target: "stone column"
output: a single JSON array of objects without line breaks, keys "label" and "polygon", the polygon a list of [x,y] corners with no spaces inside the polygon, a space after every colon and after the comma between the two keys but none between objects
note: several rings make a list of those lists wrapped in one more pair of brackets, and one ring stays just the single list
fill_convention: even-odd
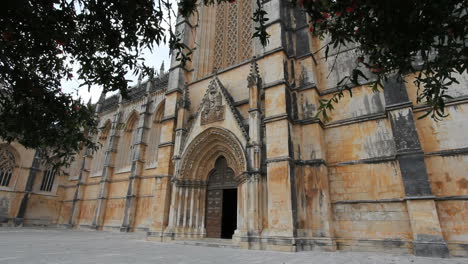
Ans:
[{"label": "stone column", "polygon": [[178,200],[178,195],[177,197],[178,191],[177,185],[173,184],[172,189],[171,206],[169,217],[168,226],[175,226],[176,216],[176,211],[172,209],[172,205],[176,203],[176,200]]},{"label": "stone column", "polygon": [[403,181],[408,212],[413,233],[413,245],[415,255],[422,256],[448,257],[449,253],[447,245],[443,237],[439,221],[437,210],[431,188],[424,159],[424,154],[417,133],[410,101],[409,101],[405,85],[401,76],[392,73],[384,83],[384,91],[386,107],[391,124],[396,147],[397,157]]},{"label": "stone column", "polygon": [[188,214],[188,218],[187,231],[190,235],[191,236],[193,236],[194,232],[194,227],[193,229],[194,222],[194,218],[196,207],[195,209],[196,203],[195,201],[196,197],[196,188],[194,185],[194,183],[192,183],[190,187],[190,205]]},{"label": "stone column", "polygon": [[[74,195],[72,203],[71,212],[69,222],[70,227],[73,227],[77,225],[79,221],[79,217],[81,209],[81,200],[84,192],[85,174],[89,172],[86,170],[87,162],[92,159],[92,155],[90,155],[91,149],[87,148],[82,158],[82,164],[80,170]],[[103,103],[105,99],[106,93],[102,91],[99,99],[96,105],[95,114],[95,118],[99,124],[99,113],[101,112]]]},{"label": "stone column", "polygon": [[207,186],[207,182],[200,187],[200,206],[198,218],[199,226],[199,236],[201,237],[205,237],[206,235],[205,219],[206,211],[206,206]]},{"label": "stone column", "polygon": [[84,175],[86,172],[86,164],[88,159],[90,159],[89,155],[88,154],[90,150],[86,149],[85,153],[82,158],[82,162],[78,178],[77,184],[74,195],[71,208],[71,212],[68,225],[70,226],[68,227],[73,227],[77,225],[78,224],[81,206],[80,202],[82,198],[83,194],[83,186],[85,183],[84,179]]},{"label": "stone column", "polygon": [[105,153],[105,158],[103,171],[101,180],[99,186],[99,191],[98,198],[96,204],[95,212],[92,223],[92,228],[97,229],[101,229],[103,225],[104,217],[106,209],[108,192],[109,184],[109,177],[112,175],[114,167],[113,162],[119,138],[119,128],[121,116],[122,102],[122,96],[120,96],[118,109],[116,113],[113,118],[108,148]]},{"label": "stone column", "polygon": [[247,147],[248,159],[248,172],[246,176],[247,179],[240,185],[239,190],[242,201],[238,206],[242,213],[238,218],[238,229],[233,237],[239,242],[248,242],[244,247],[251,247],[250,242],[259,237],[263,227],[263,199],[261,190],[262,186],[261,182],[264,177],[261,170],[262,158],[262,146],[261,125],[262,121],[261,98],[261,92],[262,80],[259,74],[255,56],[251,65],[250,73],[247,79],[248,83],[249,93],[249,142]]},{"label": "stone column", "polygon": [[150,121],[150,116],[149,107],[151,103],[150,92],[152,77],[146,84],[146,89],[144,102],[141,106],[140,116],[138,124],[136,142],[134,142],[134,149],[129,180],[124,213],[123,223],[120,229],[121,232],[129,232],[134,226],[135,216],[137,208],[137,198],[139,187],[139,178],[143,169],[144,164],[142,154],[144,152],[147,145],[145,141],[147,138],[147,133],[149,129],[148,125]]},{"label": "stone column", "polygon": [[[177,159],[171,160],[180,156],[180,151],[181,140],[185,132],[184,130],[177,130],[177,139],[174,131],[179,127],[177,122],[180,111],[177,109],[184,108],[180,104],[180,100],[185,82],[185,78],[188,72],[186,67],[191,67],[190,62],[186,65],[182,65],[176,59],[175,53],[173,54],[169,74],[168,88],[166,92],[166,97],[164,117],[162,120],[161,139],[158,158],[158,171],[162,177],[168,177],[160,181],[160,185],[157,190],[163,191],[155,196],[153,214],[153,223],[148,234],[148,239],[173,239],[176,210],[178,205],[175,204],[176,194],[174,190],[176,187],[176,182],[174,170],[177,171]],[[192,35],[191,26],[189,22],[179,15],[176,25],[176,32],[182,33],[182,42],[188,46],[192,45],[191,41]]]},{"label": "stone column", "polygon": [[296,251],[296,244],[295,239],[297,235],[297,203],[296,190],[291,133],[291,121],[287,112],[287,97],[288,89],[286,85],[281,83],[270,86],[265,91],[265,102],[275,102],[275,104],[266,105],[266,116],[264,120],[266,128],[267,155],[267,181],[268,199],[267,203],[268,207],[268,229],[262,232],[262,236],[266,238],[267,244],[266,249],[289,251]]},{"label": "stone column", "polygon": [[25,216],[28,205],[28,203],[32,193],[35,180],[35,179],[39,170],[40,165],[41,161],[40,157],[41,155],[41,151],[39,150],[35,150],[35,152],[30,169],[25,189],[25,193],[22,198],[20,206],[16,217],[14,221],[15,226],[18,226],[23,225],[24,221],[24,216]]},{"label": "stone column", "polygon": [[194,187],[194,199],[193,197],[194,202],[193,219],[193,223],[192,225],[194,236],[199,236],[199,228],[200,230],[199,223],[199,218],[201,207],[200,203],[201,199],[201,189],[200,182],[197,182],[195,186]]}]

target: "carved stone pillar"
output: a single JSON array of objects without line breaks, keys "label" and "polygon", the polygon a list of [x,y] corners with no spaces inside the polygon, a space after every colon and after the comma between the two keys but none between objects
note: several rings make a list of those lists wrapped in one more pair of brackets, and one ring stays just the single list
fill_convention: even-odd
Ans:
[{"label": "carved stone pillar", "polygon": [[21,201],[20,207],[18,211],[17,215],[14,221],[15,226],[23,225],[24,221],[24,219],[28,205],[29,199],[33,190],[33,188],[36,176],[41,162],[40,158],[41,154],[41,150],[35,150],[35,152],[29,172],[25,189],[25,193]]},{"label": "carved stone pillar", "polygon": [[136,143],[134,141],[134,151],[132,161],[125,206],[123,222],[120,231],[123,232],[129,232],[134,226],[135,217],[137,205],[137,198],[139,187],[139,177],[143,169],[144,164],[142,160],[142,153],[144,153],[146,147],[147,133],[149,129],[148,125],[150,116],[149,107],[151,103],[150,92],[151,84],[151,80],[146,83],[146,90],[144,102],[141,108],[140,117],[138,123]]},{"label": "carved stone pillar", "polygon": [[105,159],[102,176],[99,186],[99,190],[98,199],[96,203],[95,212],[92,223],[92,228],[97,229],[101,229],[103,225],[106,208],[107,204],[107,200],[109,184],[109,177],[112,175],[114,167],[112,163],[118,143],[119,137],[119,126],[122,113],[121,114],[122,104],[122,96],[120,96],[118,109],[116,113],[113,118],[108,148],[105,153]]},{"label": "carved stone pillar", "polygon": [[78,178],[78,180],[73,199],[72,204],[70,217],[69,222],[69,226],[72,227],[76,226],[78,224],[80,212],[81,210],[81,201],[83,196],[84,190],[85,179],[84,177],[87,172],[85,172],[86,165],[88,160],[90,160],[89,151],[91,150],[87,149],[86,149],[85,153],[82,158],[82,163],[80,171]]},{"label": "carved stone pillar", "polygon": [[255,248],[259,246],[252,246],[251,242],[258,242],[263,226],[263,199],[260,182],[263,176],[261,171],[262,157],[262,146],[261,125],[262,121],[261,98],[261,89],[262,81],[259,75],[258,66],[254,57],[251,66],[250,73],[247,79],[249,91],[249,141],[247,146],[248,166],[248,173],[245,174],[243,182],[238,187],[239,192],[238,197],[239,203],[238,208],[238,225],[233,239],[243,247],[248,248]]},{"label": "carved stone pillar", "polygon": [[413,234],[413,239],[414,254],[420,256],[425,256],[448,257],[449,253],[448,248],[442,233],[437,210],[430,185],[424,158],[424,154],[422,150],[414,121],[412,109],[408,97],[405,85],[401,76],[395,75],[391,75],[384,83],[384,92],[386,104],[386,108],[391,124],[397,152],[397,156],[405,191],[407,207]]}]

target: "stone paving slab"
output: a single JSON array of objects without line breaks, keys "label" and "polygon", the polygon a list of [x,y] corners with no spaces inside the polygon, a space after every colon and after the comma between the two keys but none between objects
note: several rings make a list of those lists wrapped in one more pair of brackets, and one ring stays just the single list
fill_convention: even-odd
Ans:
[{"label": "stone paving slab", "polygon": [[162,263],[166,264],[177,263],[245,263],[254,264],[258,263],[285,264],[302,263],[333,264],[337,263],[356,264],[449,264],[468,264],[468,258],[457,258],[445,259],[417,257],[410,255],[394,255],[382,253],[344,252],[305,252],[291,253],[220,248],[193,246],[145,241],[145,233],[119,233],[73,230],[28,228],[0,228],[0,264],[6,263],[11,264],[53,264],[58,263],[63,264],[74,263],[85,264],[89,263],[96,264],[131,264]]}]

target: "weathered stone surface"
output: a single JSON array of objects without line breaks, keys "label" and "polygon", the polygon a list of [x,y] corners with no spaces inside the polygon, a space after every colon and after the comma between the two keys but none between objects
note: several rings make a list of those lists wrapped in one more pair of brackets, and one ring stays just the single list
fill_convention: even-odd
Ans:
[{"label": "weathered stone surface", "polygon": [[[337,94],[336,84],[357,65],[354,46],[330,48],[328,60],[324,59],[324,50],[316,52],[329,38],[321,40],[308,33],[307,19],[298,9],[281,0],[262,1],[270,17],[266,30],[271,36],[265,48],[256,39],[244,38],[253,27],[245,17],[256,4],[243,1],[201,8],[199,17],[179,21],[177,27],[185,44],[196,49],[189,63],[182,67],[173,55],[170,72],[131,88],[129,100],[119,100],[118,94],[100,102],[96,115],[101,132],[94,138],[104,146],[99,152],[83,151],[66,175],[56,175],[51,192],[40,190],[47,166],[33,164],[34,152],[13,141],[10,146],[16,158],[9,185],[0,187],[0,222],[10,221],[22,215],[26,225],[56,225],[74,228],[148,232],[149,240],[167,241],[218,236],[222,227],[222,206],[228,199],[220,192],[213,196],[214,186],[236,190],[235,220],[236,227],[231,244],[235,247],[286,251],[325,250],[382,251],[430,256],[468,256],[467,194],[468,142],[466,75],[458,76],[462,82],[447,91],[455,98],[447,102],[448,117],[438,123],[431,118],[417,119],[427,109],[416,100],[415,74],[409,74],[401,80],[392,75],[383,85],[385,89],[375,92],[360,78],[363,85],[352,87],[352,98],[345,90],[345,95],[329,114],[328,123],[316,116],[320,103]],[[215,171],[216,161],[223,156],[232,175],[228,186],[218,183],[210,185],[210,175]],[[360,68],[372,79],[372,75],[361,64]]]}]

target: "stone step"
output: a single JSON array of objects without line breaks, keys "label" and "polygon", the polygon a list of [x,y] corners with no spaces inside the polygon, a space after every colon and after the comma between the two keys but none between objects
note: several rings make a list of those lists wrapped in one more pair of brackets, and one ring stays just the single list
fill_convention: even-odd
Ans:
[{"label": "stone step", "polygon": [[200,246],[208,247],[225,248],[232,248],[236,249],[240,247],[239,246],[233,244],[231,239],[203,239],[199,240],[175,240],[171,243],[183,245]]}]

